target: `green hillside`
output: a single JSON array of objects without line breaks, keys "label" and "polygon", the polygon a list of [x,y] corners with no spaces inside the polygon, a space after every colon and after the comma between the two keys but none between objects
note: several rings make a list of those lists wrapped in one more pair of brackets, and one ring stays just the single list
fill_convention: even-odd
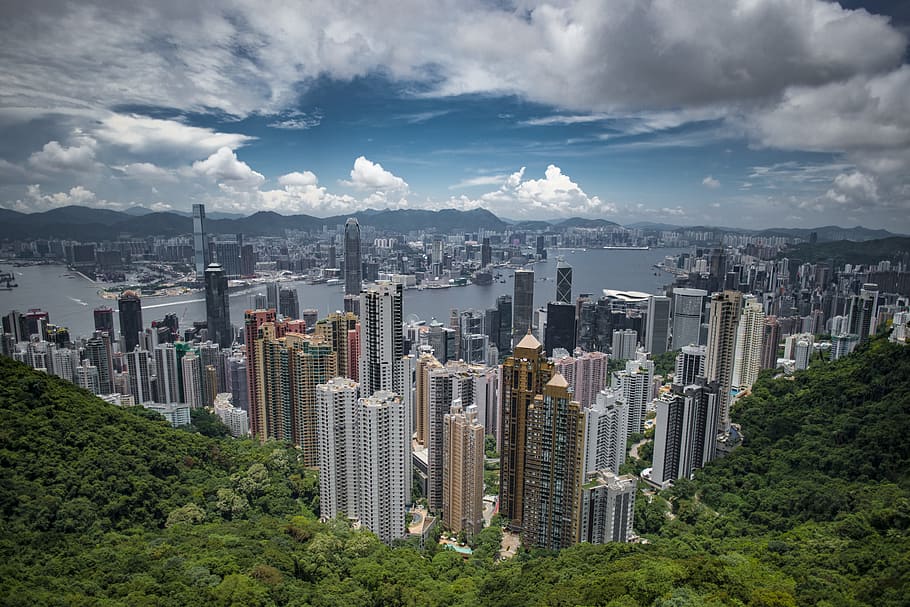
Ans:
[{"label": "green hillside", "polygon": [[295,451],[279,445],[209,438],[172,428],[141,411],[115,408],[75,387],[2,358],[0,366],[0,605],[576,605],[903,605],[910,592],[910,478],[907,473],[910,420],[910,350],[876,340],[867,351],[801,374],[792,381],[763,378],[734,412],[748,439],[744,447],[652,501],[639,494],[637,525],[650,544],[581,546],[557,553],[525,553],[501,564],[492,561],[499,530],[485,530],[473,557],[465,561],[453,552],[413,546],[385,547],[369,533],[352,531],[345,522],[319,523],[316,474],[301,467]]}]

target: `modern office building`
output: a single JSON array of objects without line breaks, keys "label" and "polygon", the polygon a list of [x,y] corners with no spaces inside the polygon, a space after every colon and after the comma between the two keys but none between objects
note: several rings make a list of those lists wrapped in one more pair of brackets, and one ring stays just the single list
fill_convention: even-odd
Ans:
[{"label": "modern office building", "polygon": [[484,427],[477,421],[476,406],[464,407],[460,399],[455,399],[452,403],[450,410],[444,417],[444,440],[442,510],[443,525],[451,532],[456,534],[463,531],[469,537],[473,537],[483,529],[484,457]]},{"label": "modern office building", "polygon": [[197,278],[202,278],[210,260],[208,237],[205,231],[205,209],[204,204],[193,204],[192,208],[193,214],[193,231],[194,257],[196,274]]},{"label": "modern office building", "polygon": [[520,269],[514,271],[514,288],[512,314],[512,335],[515,342],[519,341],[528,333],[532,326],[533,310],[534,281],[535,277],[534,271]]},{"label": "modern office building", "polygon": [[511,529],[521,530],[524,523],[526,451],[528,428],[528,412],[536,396],[541,396],[546,385],[554,375],[554,365],[544,355],[542,346],[532,335],[525,335],[515,347],[514,354],[506,359],[502,366],[501,413],[501,426],[500,513],[509,520]]},{"label": "modern office building", "polygon": [[654,356],[665,353],[668,349],[670,330],[670,298],[665,296],[650,296],[648,302],[644,348]]},{"label": "modern office building", "polygon": [[361,234],[360,226],[356,218],[348,218],[345,224],[344,231],[344,267],[345,295],[351,295],[355,296],[360,294],[362,286]]},{"label": "modern office building", "polygon": [[106,332],[110,335],[112,339],[115,339],[113,312],[112,308],[108,306],[102,306],[94,309],[93,314],[95,330]]},{"label": "modern office building", "polygon": [[851,297],[850,317],[850,333],[858,335],[861,342],[868,341],[869,337],[875,334],[877,327],[877,322],[879,291],[878,285],[874,283],[865,283],[860,290],[860,295]]},{"label": "modern office building", "polygon": [[282,317],[290,319],[300,319],[298,294],[296,289],[292,288],[280,288],[278,296],[278,312]]},{"label": "modern office building", "polygon": [[672,349],[679,349],[687,345],[699,345],[704,301],[707,296],[707,291],[701,289],[673,288]]},{"label": "modern office building", "polygon": [[612,333],[612,345],[610,358],[614,360],[631,360],[635,358],[638,345],[638,333],[633,329],[625,329],[623,330],[614,330]]},{"label": "modern office building", "polygon": [[572,297],[572,276],[573,270],[571,265],[560,259],[557,264],[556,271],[556,302],[574,305]]},{"label": "modern office building", "polygon": [[718,432],[725,432],[730,426],[730,406],[732,399],[731,395],[736,345],[736,335],[742,308],[742,295],[739,291],[726,291],[712,295],[711,301],[705,368],[706,375],[708,382],[717,382],[718,396]]},{"label": "modern office building", "polygon": [[119,296],[118,301],[120,332],[123,345],[123,351],[127,353],[131,352],[139,345],[140,335],[143,331],[141,300],[139,296],[135,291],[127,290]]},{"label": "modern office building", "polygon": [[547,304],[546,321],[546,328],[544,340],[545,344],[545,351],[548,356],[552,356],[554,350],[558,348],[564,349],[570,352],[574,351],[576,342],[575,309],[574,304],[559,302],[551,302]]},{"label": "modern office building", "polygon": [[595,544],[604,544],[610,542],[629,542],[633,537],[634,508],[637,483],[637,479],[631,475],[619,476],[611,471],[597,470],[586,475],[581,498],[580,541]]},{"label": "modern office building", "polygon": [[85,357],[97,371],[99,379],[99,391],[95,394],[109,394],[113,393],[113,380],[114,376],[113,359],[113,345],[111,341],[110,334],[100,331],[96,331],[93,336],[85,343],[84,350]]},{"label": "modern office building", "polygon": [[207,268],[205,272],[205,288],[207,333],[209,340],[223,348],[229,348],[234,340],[230,319],[230,309],[228,297],[227,278],[223,268],[220,264],[212,263]]}]

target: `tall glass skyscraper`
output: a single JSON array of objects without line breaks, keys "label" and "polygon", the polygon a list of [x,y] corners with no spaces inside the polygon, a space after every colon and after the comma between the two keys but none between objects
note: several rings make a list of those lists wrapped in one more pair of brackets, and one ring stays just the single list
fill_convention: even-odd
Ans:
[{"label": "tall glass skyscraper", "polygon": [[139,296],[135,291],[127,290],[122,293],[118,300],[120,331],[124,346],[124,352],[132,352],[139,343],[139,336],[143,329],[141,306],[141,301]]},{"label": "tall glass skyscraper", "polygon": [[223,348],[230,347],[233,341],[233,334],[230,322],[230,313],[226,274],[221,264],[211,263],[205,271],[205,288],[207,328],[209,339]]},{"label": "tall glass skyscraper", "polygon": [[512,318],[513,336],[516,340],[520,340],[532,326],[534,282],[535,275],[533,270],[515,270],[514,277],[513,314]]},{"label": "tall glass skyscraper", "polygon": [[562,303],[572,303],[572,266],[561,259],[557,262],[556,275],[556,301]]},{"label": "tall glass skyscraper", "polygon": [[205,209],[203,204],[193,204],[193,226],[194,248],[194,257],[197,279],[203,277],[209,260],[208,242],[204,227],[205,219]]},{"label": "tall glass skyscraper", "polygon": [[361,236],[359,222],[354,218],[348,218],[345,224],[344,233],[344,251],[345,255],[344,266],[345,295],[357,295],[361,292],[362,278],[361,249]]}]

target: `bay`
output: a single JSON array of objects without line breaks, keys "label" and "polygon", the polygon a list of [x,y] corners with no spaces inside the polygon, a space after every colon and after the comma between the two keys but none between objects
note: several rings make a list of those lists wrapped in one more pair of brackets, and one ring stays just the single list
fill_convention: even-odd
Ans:
[{"label": "bay", "polygon": [[[583,292],[600,296],[602,289],[633,290],[659,294],[664,286],[672,282],[673,276],[652,267],[667,256],[678,254],[684,250],[660,248],[643,251],[592,249],[588,250],[550,249],[548,260],[525,266],[535,271],[534,305],[539,307],[554,299],[556,287],[555,277],[557,258],[562,256],[573,268],[573,299]],[[92,310],[105,304],[117,310],[117,300],[105,299],[98,293],[105,285],[87,280],[58,265],[14,268],[4,264],[4,271],[14,271],[19,286],[9,291],[0,291],[0,313],[4,314],[13,309],[23,312],[33,307],[48,311],[52,324],[68,327],[74,337],[90,335],[94,328]],[[497,296],[513,293],[512,269],[497,268],[505,283],[497,281],[487,286],[471,285],[444,289],[406,290],[404,297],[405,317],[415,316],[428,321],[434,317],[447,324],[451,308],[462,310],[471,308],[483,310],[494,306]],[[200,292],[166,297],[142,297],[144,326],[166,314],[177,314],[182,328],[205,318],[204,294]],[[343,306],[343,285],[311,285],[292,281],[281,283],[282,287],[297,289],[300,309],[313,308],[318,310],[320,318]],[[265,293],[265,285],[230,293],[231,321],[236,328],[242,325],[244,310],[251,308],[255,293]]]}]

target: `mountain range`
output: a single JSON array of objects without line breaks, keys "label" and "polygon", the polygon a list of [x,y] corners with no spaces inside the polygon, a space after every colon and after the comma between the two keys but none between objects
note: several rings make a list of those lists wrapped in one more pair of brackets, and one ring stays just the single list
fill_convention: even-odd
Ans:
[{"label": "mountain range", "polygon": [[[556,221],[514,221],[501,218],[486,210],[480,208],[467,211],[445,209],[436,211],[416,209],[388,210],[366,210],[352,214],[321,218],[305,214],[283,215],[270,211],[262,211],[246,216],[213,212],[207,215],[207,231],[212,234],[243,234],[251,236],[282,235],[286,230],[317,231],[343,224],[348,217],[356,217],[361,225],[381,230],[405,231],[435,229],[441,232],[490,230],[501,231],[507,229],[533,231],[570,228],[606,228],[623,226],[609,220],[574,217]],[[44,238],[62,238],[86,241],[109,240],[115,236],[134,237],[162,236],[169,237],[192,233],[192,215],[181,212],[154,212],[142,207],[132,207],[124,212],[78,206],[67,206],[36,213],[26,213],[0,208],[0,239],[14,240]],[[883,238],[896,235],[885,230],[875,230],[862,227],[844,228],[836,226],[825,226],[817,228],[778,228],[755,230],[640,222],[625,226],[648,232],[677,229],[733,232],[766,236],[780,236],[808,238],[815,231],[819,241],[848,240],[860,241]]]}]

